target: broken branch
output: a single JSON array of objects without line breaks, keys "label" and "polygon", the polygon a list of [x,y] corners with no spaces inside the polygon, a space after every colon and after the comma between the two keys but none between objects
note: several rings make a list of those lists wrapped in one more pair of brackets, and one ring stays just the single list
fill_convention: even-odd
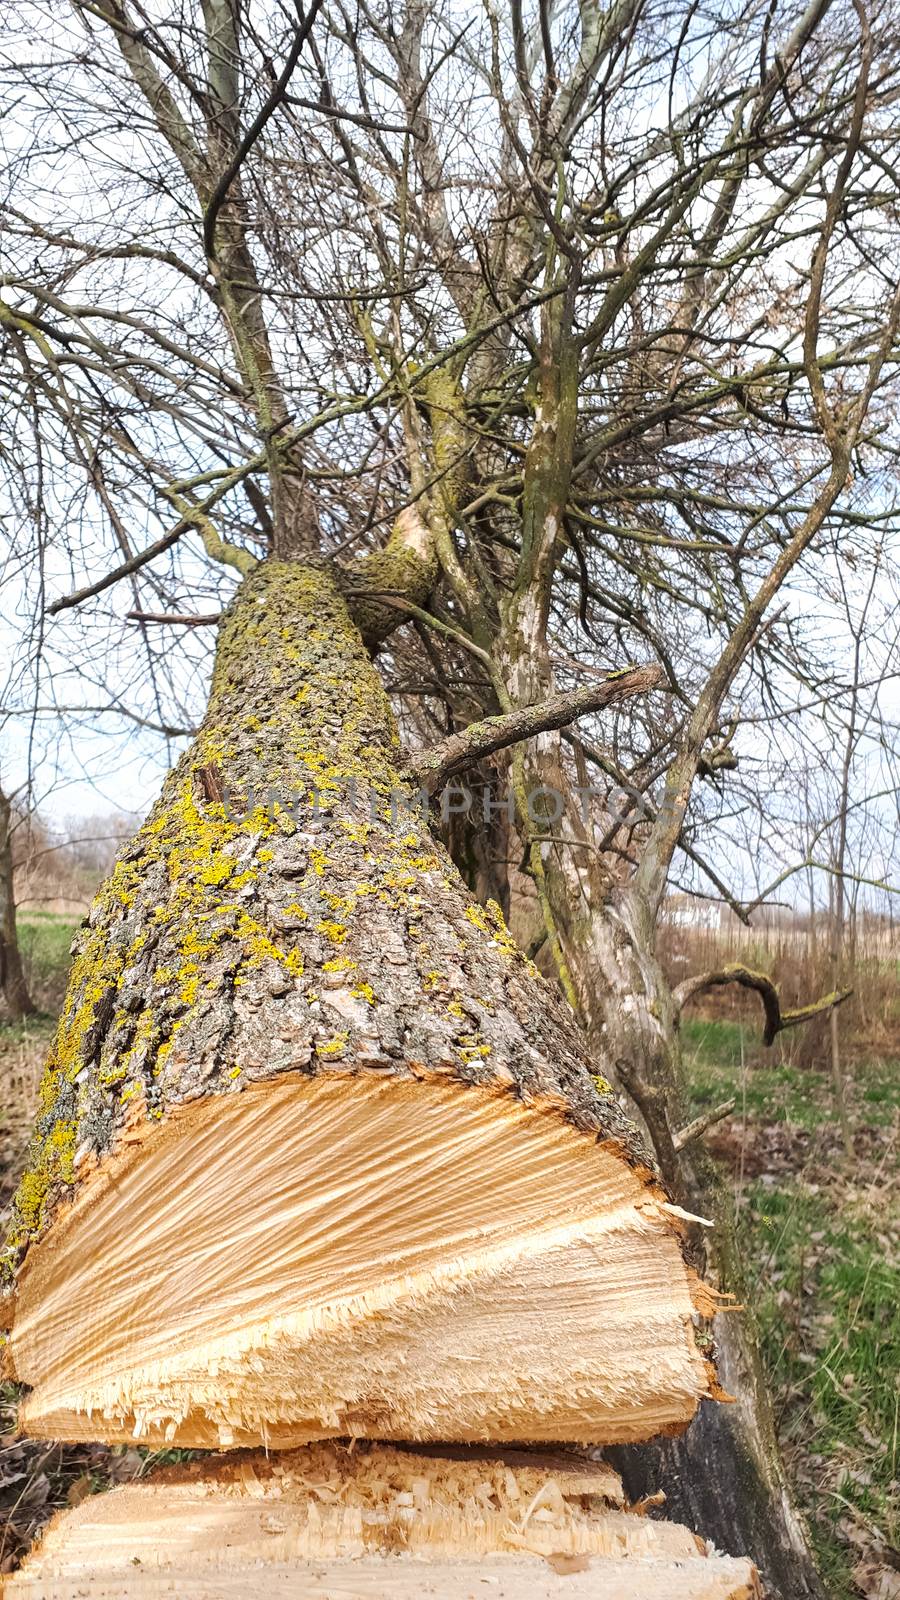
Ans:
[{"label": "broken branch", "polygon": [[694,1119],[673,1136],[674,1151],[679,1152],[704,1134],[710,1128],[729,1115],[735,1109],[736,1101],[733,1097]]},{"label": "broken branch", "polygon": [[734,983],[753,990],[760,995],[765,1013],[764,1044],[769,1047],[780,1032],[802,1024],[819,1014],[833,1009],[843,1003],[852,992],[851,988],[836,990],[801,1008],[782,1011],[777,987],[768,975],[754,970],[741,963],[730,963],[722,968],[689,978],[676,988],[673,996],[679,1013],[690,1000],[708,989]]},{"label": "broken branch", "polygon": [[605,680],[572,691],[560,693],[541,703],[477,721],[416,758],[412,769],[428,795],[437,795],[450,779],[484,757],[546,731],[563,727],[585,714],[598,711],[614,703],[663,686],[666,676],[657,664],[608,675]]}]

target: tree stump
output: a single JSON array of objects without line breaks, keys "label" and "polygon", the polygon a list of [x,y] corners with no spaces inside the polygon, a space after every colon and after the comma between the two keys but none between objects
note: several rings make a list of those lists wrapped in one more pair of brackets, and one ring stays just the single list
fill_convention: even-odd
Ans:
[{"label": "tree stump", "polygon": [[415,1600],[432,1595],[444,1600],[556,1600],[762,1600],[755,1572],[747,1560],[714,1556],[691,1531],[623,1509],[621,1485],[607,1465],[574,1456],[495,1452],[451,1455],[364,1445],[349,1448],[331,1443],[280,1454],[248,1453],[230,1460],[167,1470],[152,1479],[90,1498],[52,1522],[39,1547],[4,1587],[4,1600],[143,1600],[175,1594],[182,1600],[236,1600],[259,1593],[280,1600]]}]

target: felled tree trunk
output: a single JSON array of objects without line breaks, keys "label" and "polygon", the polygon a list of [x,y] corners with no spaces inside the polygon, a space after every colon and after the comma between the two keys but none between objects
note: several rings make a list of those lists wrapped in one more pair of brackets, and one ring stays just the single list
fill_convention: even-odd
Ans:
[{"label": "felled tree trunk", "polygon": [[378,674],[326,567],[266,562],[243,583],[222,624],[209,708],[196,742],[170,775],[157,805],[96,899],[80,937],[61,1024],[43,1082],[40,1117],[11,1239],[17,1270],[10,1349],[17,1378],[30,1387],[21,1422],[33,1435],[195,1445],[288,1444],[331,1435],[420,1439],[629,1441],[684,1427],[716,1382],[693,1337],[692,1309],[710,1303],[683,1258],[681,1234],[639,1139],[610,1094],[598,1090],[585,1046],[562,1007],[510,939],[499,913],[476,905],[408,799],[394,722]]},{"label": "felled tree trunk", "polygon": [[484,1593],[508,1600],[751,1600],[761,1600],[757,1577],[749,1561],[713,1555],[689,1530],[624,1510],[621,1484],[607,1465],[568,1454],[404,1450],[319,1444],[278,1456],[250,1453],[233,1462],[196,1463],[93,1498],[54,1520],[37,1549],[4,1588],[5,1600],[145,1600],[166,1594],[208,1600],[257,1595],[352,1600],[418,1600],[425,1594],[458,1600]]},{"label": "felled tree trunk", "polygon": [[11,822],[12,814],[11,803],[0,789],[0,1017],[10,1021],[19,1021],[35,1012],[25,977],[17,935]]}]

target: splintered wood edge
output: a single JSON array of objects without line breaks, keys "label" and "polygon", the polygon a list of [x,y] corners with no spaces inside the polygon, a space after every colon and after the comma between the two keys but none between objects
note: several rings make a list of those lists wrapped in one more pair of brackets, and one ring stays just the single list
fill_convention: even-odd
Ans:
[{"label": "splintered wood edge", "polygon": [[711,1556],[702,1540],[685,1528],[610,1508],[609,1497],[622,1493],[615,1474],[604,1464],[571,1455],[518,1452],[434,1452],[377,1445],[356,1448],[328,1443],[270,1458],[261,1452],[179,1468],[89,1499],[54,1518],[39,1544],[2,1591],[6,1600],[68,1600],[165,1594],[217,1597],[260,1589],[275,1597],[305,1595],[392,1599],[429,1593],[460,1600],[489,1581],[492,1594],[535,1600],[560,1594],[619,1600],[761,1600],[755,1570],[748,1561]]},{"label": "splintered wood edge", "polygon": [[569,1124],[501,1097],[436,1078],[427,1084],[373,1076],[283,1079],[233,1097],[200,1100],[131,1143],[103,1166],[30,1253],[21,1275],[11,1344],[18,1377],[37,1386],[23,1409],[22,1426],[46,1437],[119,1439],[198,1446],[289,1445],[330,1435],[391,1438],[619,1442],[686,1427],[712,1379],[693,1337],[694,1285],[676,1233],[652,1186],[601,1142],[586,1161],[584,1140]]},{"label": "splintered wood edge", "polygon": [[286,1082],[321,1085],[337,1081],[359,1085],[377,1082],[403,1089],[411,1084],[440,1086],[484,1102],[498,1101],[522,1118],[546,1118],[561,1124],[585,1143],[623,1163],[658,1204],[675,1236],[686,1250],[685,1212],[672,1204],[641,1133],[612,1095],[598,1097],[598,1122],[589,1124],[561,1093],[522,1095],[514,1081],[498,1076],[491,1080],[466,1080],[448,1062],[445,1068],[412,1060],[390,1071],[338,1058],[327,1066],[320,1060],[311,1071],[286,1070],[281,1074],[253,1080],[227,1094],[218,1089],[207,1094],[169,1103],[162,1118],[151,1111],[143,1091],[131,1095],[115,1131],[113,1142],[101,1157],[93,1148],[76,1153],[74,1179],[69,1188],[57,1184],[48,1194],[45,1211],[48,1220],[19,1246],[17,1255],[3,1263],[5,1277],[0,1278],[0,1329],[8,1326],[14,1315],[17,1286],[30,1256],[81,1204],[90,1204],[96,1187],[104,1184],[111,1169],[142,1149],[143,1144],[178,1133],[181,1123],[190,1121],[199,1105],[215,1105],[265,1094]]}]

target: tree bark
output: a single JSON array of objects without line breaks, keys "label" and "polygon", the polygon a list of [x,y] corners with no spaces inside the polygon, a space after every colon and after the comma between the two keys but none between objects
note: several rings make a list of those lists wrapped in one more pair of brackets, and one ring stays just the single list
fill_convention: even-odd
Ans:
[{"label": "tree bark", "polygon": [[10,1021],[16,1022],[35,1012],[36,1008],[32,1001],[25,976],[17,934],[12,837],[12,806],[0,789],[0,1014]]},{"label": "tree bark", "polygon": [[641,1139],[609,1091],[597,1085],[586,1046],[565,1008],[514,945],[497,908],[474,903],[415,806],[387,696],[330,568],[265,561],[245,580],[222,623],[209,707],[196,742],[173,770],[153,811],[95,900],[79,939],[62,1019],[43,1081],[39,1124],[17,1201],[11,1244],[19,1265],[10,1351],[19,1379],[34,1386],[21,1420],[35,1434],[204,1445],[283,1444],[334,1432],[363,1437],[626,1440],[685,1425],[716,1380],[693,1340],[692,1308],[710,1303],[683,1260],[681,1235]]}]

